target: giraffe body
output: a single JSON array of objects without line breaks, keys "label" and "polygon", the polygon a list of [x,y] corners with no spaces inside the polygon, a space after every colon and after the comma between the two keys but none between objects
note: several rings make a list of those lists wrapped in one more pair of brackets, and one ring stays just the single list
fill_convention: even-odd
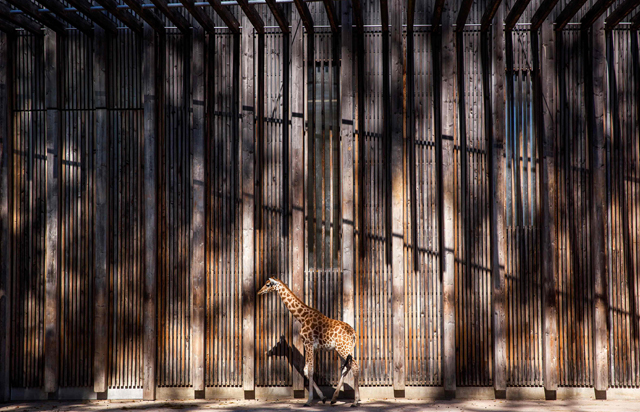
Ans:
[{"label": "giraffe body", "polygon": [[276,291],[289,311],[302,324],[301,336],[305,349],[305,363],[304,372],[309,381],[309,398],[305,407],[309,405],[313,397],[313,389],[314,387],[324,402],[324,397],[313,380],[314,356],[316,350],[336,350],[338,354],[345,362],[341,371],[340,380],[332,398],[332,404],[335,403],[345,377],[350,370],[353,372],[354,380],[355,400],[352,406],[357,406],[359,402],[359,387],[358,382],[359,368],[354,359],[354,352],[356,341],[355,330],[347,323],[327,317],[317,310],[308,306],[295,296],[287,286],[278,279],[270,278],[258,293],[260,295]]}]

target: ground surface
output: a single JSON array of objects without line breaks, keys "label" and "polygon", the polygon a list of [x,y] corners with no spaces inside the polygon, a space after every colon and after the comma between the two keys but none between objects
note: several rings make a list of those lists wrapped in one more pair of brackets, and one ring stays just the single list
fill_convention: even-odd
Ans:
[{"label": "ground surface", "polygon": [[270,402],[264,401],[207,401],[168,402],[116,401],[60,402],[56,401],[42,402],[23,402],[7,404],[0,404],[0,411],[97,411],[101,410],[118,411],[141,411],[145,412],[160,411],[253,411],[281,411],[285,410],[306,411],[398,411],[409,412],[426,411],[441,412],[445,411],[460,412],[501,411],[535,412],[544,411],[563,412],[567,411],[610,412],[640,411],[640,400],[636,401],[629,400],[621,401],[612,400],[602,401],[593,400],[537,401],[484,400],[477,401],[466,400],[432,401],[391,400],[364,401],[358,409],[347,408],[351,405],[340,400],[334,408],[326,404],[318,403],[309,408],[302,408],[304,400],[281,401]]}]

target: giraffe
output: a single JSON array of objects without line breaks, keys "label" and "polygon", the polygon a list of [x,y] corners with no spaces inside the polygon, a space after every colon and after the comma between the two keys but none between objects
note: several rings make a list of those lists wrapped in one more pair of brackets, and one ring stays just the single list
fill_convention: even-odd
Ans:
[{"label": "giraffe", "polygon": [[355,330],[347,323],[329,318],[318,311],[306,305],[298,298],[293,293],[283,282],[275,278],[269,278],[264,286],[258,291],[258,295],[262,295],[276,291],[291,314],[302,324],[301,335],[305,350],[305,362],[304,373],[309,381],[308,387],[309,397],[304,406],[310,406],[313,396],[314,387],[324,404],[325,398],[313,379],[314,367],[314,350],[336,350],[338,354],[344,361],[339,382],[330,403],[334,405],[345,378],[349,371],[353,372],[354,381],[355,397],[352,407],[358,406],[360,401],[358,380],[359,376],[359,368],[354,358],[354,351],[356,340]]}]

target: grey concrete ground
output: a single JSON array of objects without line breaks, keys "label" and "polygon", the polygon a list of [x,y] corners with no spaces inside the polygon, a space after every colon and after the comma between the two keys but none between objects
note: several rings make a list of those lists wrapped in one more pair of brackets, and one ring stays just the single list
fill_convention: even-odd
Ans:
[{"label": "grey concrete ground", "polygon": [[173,402],[111,401],[94,401],[72,402],[67,401],[23,402],[0,405],[0,412],[45,411],[134,411],[148,412],[159,411],[227,411],[231,412],[244,411],[281,411],[292,410],[305,412],[310,411],[391,411],[414,412],[422,411],[437,412],[449,411],[454,412],[509,411],[526,412],[548,411],[559,412],[575,411],[596,412],[615,412],[640,411],[640,400],[605,400],[520,401],[504,400],[453,400],[431,401],[393,400],[370,400],[363,402],[358,409],[349,408],[350,404],[340,401],[333,407],[327,404],[318,403],[309,408],[302,407],[304,400],[297,399],[289,401],[219,401],[205,400]]}]

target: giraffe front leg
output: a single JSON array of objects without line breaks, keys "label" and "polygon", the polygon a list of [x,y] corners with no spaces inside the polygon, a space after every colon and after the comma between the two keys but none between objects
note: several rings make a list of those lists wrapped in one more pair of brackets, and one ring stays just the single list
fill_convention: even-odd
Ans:
[{"label": "giraffe front leg", "polygon": [[305,345],[305,362],[304,373],[307,378],[309,382],[308,387],[308,401],[303,405],[307,407],[310,406],[313,399],[313,392],[315,384],[313,379],[314,369],[314,350],[313,345]]}]

